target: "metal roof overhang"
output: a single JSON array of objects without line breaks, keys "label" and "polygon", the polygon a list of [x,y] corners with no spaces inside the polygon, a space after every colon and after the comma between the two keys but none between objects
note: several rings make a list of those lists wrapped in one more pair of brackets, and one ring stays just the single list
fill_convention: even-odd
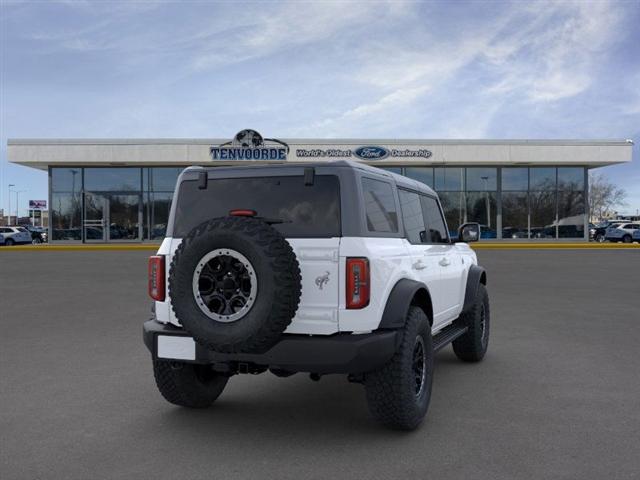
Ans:
[{"label": "metal roof overhang", "polygon": [[[585,166],[591,168],[628,162],[632,160],[633,141],[629,140],[455,140],[369,139],[281,139],[291,147],[287,161],[296,162],[316,162],[326,160],[338,160],[345,157],[322,158],[298,156],[298,150],[321,150],[334,149],[353,150],[361,146],[378,146],[390,149],[424,149],[432,153],[429,157],[390,157],[362,162],[377,166],[418,165],[477,165],[528,166],[563,165]],[[201,165],[232,165],[241,161],[213,161],[210,155],[210,146],[223,144],[229,139],[9,139],[8,144],[8,158],[12,163],[45,170],[50,166],[177,166]],[[270,163],[267,161],[254,161],[258,163]]]}]

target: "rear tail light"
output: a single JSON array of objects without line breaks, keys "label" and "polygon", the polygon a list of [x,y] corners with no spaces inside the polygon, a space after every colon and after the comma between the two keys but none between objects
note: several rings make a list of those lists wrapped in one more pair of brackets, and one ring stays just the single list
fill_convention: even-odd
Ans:
[{"label": "rear tail light", "polygon": [[165,301],[165,256],[150,256],[148,264],[148,291],[151,298],[157,301]]},{"label": "rear tail light", "polygon": [[370,294],[370,279],[369,262],[367,258],[361,257],[349,257],[346,261],[346,309],[360,309],[365,307],[369,304]]}]

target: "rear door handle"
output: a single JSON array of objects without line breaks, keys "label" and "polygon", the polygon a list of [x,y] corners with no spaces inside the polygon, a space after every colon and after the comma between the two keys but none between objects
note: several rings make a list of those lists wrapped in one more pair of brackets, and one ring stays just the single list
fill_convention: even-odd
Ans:
[{"label": "rear door handle", "polygon": [[427,265],[422,262],[424,261],[420,260],[418,260],[412,265],[413,269],[420,270],[427,268]]},{"label": "rear door handle", "polygon": [[439,261],[439,265],[445,267],[450,265],[450,262],[448,258],[444,257]]}]

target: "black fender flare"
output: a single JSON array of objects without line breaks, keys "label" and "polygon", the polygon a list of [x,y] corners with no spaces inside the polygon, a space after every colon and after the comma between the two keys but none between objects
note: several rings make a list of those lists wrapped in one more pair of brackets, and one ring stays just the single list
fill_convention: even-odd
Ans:
[{"label": "black fender flare", "polygon": [[464,302],[462,312],[468,311],[472,306],[476,297],[479,284],[487,285],[487,280],[486,271],[481,267],[476,265],[472,265],[469,270],[467,279]]},{"label": "black fender flare", "polygon": [[422,307],[429,320],[431,325],[433,322],[433,312],[430,293],[427,287],[424,283],[408,279],[400,279],[394,286],[389,294],[379,327],[379,329],[396,329],[404,327],[409,308],[412,304]]}]

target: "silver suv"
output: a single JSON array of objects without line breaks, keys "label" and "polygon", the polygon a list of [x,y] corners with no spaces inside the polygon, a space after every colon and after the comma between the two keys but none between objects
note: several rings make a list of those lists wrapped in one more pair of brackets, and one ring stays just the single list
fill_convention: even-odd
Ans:
[{"label": "silver suv", "polygon": [[4,238],[4,245],[9,246],[23,244],[27,244],[32,242],[32,238],[30,233],[23,227],[8,226],[6,227],[0,227],[0,233]]}]

